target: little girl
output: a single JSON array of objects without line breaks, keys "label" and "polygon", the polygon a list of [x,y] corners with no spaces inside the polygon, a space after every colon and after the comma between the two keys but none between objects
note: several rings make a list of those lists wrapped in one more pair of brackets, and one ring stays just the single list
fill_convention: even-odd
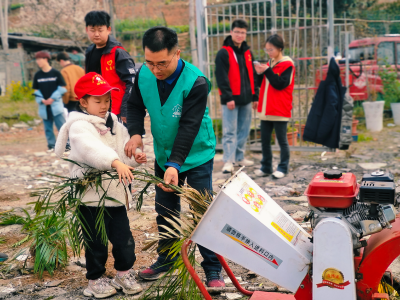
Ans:
[{"label": "little girl", "polygon": [[108,255],[108,246],[102,242],[100,234],[96,230],[96,219],[99,207],[99,202],[104,192],[93,188],[88,188],[81,201],[86,204],[78,207],[82,223],[86,230],[82,229],[86,245],[86,277],[89,281],[88,287],[83,292],[85,296],[93,296],[97,298],[104,298],[117,293],[116,289],[122,289],[124,293],[132,295],[142,291],[142,287],[136,282],[134,274],[131,269],[136,259],[135,254],[135,243],[130,228],[125,205],[126,192],[122,180],[126,185],[132,181],[133,177],[131,171],[133,167],[146,162],[146,157],[144,153],[140,153],[130,159],[124,154],[124,146],[130,138],[127,130],[109,110],[111,97],[111,90],[118,89],[109,85],[100,74],[91,72],[79,79],[75,87],[75,92],[80,102],[79,111],[70,113],[68,120],[62,127],[59,134],[55,149],[57,155],[62,157],[68,137],[72,148],[68,158],[82,165],[81,167],[73,163],[69,163],[70,177],[81,177],[86,173],[94,170],[110,170],[114,169],[118,172],[119,180],[103,180],[102,185],[103,189],[107,191],[107,196],[120,201],[105,200],[106,211],[104,213],[104,220],[107,236],[113,246],[112,253],[115,260],[114,266],[117,271],[115,278],[111,281],[103,276]]}]

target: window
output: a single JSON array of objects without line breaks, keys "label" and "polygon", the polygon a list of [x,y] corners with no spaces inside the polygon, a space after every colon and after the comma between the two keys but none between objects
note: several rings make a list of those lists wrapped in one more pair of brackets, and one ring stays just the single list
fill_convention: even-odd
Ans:
[{"label": "window", "polygon": [[395,60],[394,42],[381,42],[378,46],[378,64],[386,64],[393,65]]},{"label": "window", "polygon": [[400,43],[397,43],[397,64],[400,65]]},{"label": "window", "polygon": [[358,62],[360,61],[369,60],[373,60],[374,58],[374,47],[375,46],[372,45],[365,47],[351,48],[349,49],[349,53],[350,59]]}]

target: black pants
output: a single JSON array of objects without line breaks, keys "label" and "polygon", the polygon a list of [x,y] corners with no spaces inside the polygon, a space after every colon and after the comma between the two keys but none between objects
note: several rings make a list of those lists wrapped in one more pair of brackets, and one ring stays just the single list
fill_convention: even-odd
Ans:
[{"label": "black pants", "polygon": [[290,156],[290,150],[287,138],[287,126],[288,122],[284,121],[261,121],[261,130],[262,152],[263,157],[261,163],[261,171],[266,172],[264,173],[272,174],[273,172],[272,162],[273,156],[271,148],[271,135],[274,128],[275,130],[276,137],[280,148],[280,162],[276,170],[286,174],[288,173]]},{"label": "black pants", "polygon": [[[129,221],[125,206],[120,206],[116,207],[106,207],[104,214],[105,229],[109,240],[113,244],[112,253],[115,260],[114,267],[117,271],[123,271],[131,269],[136,259],[135,252],[135,243],[129,225]],[[96,232],[95,222],[98,211],[98,207],[84,206],[80,206],[79,209],[81,214],[80,217],[82,222],[85,226],[89,233],[88,234],[82,229],[85,241],[87,242],[87,247],[85,247],[86,267],[87,271],[86,278],[90,280],[95,280],[101,277],[106,271],[105,266],[108,256],[108,245],[104,245],[101,239],[100,233]]]},{"label": "black pants", "polygon": [[[175,193],[164,192],[162,189],[156,186],[156,190],[155,209],[158,214],[156,218],[159,232],[169,232],[164,228],[160,226],[163,225],[174,230],[170,223],[164,218],[164,216],[170,219],[174,216],[179,218],[181,209],[180,197]],[[212,181],[213,159],[199,166],[185,172],[179,174],[179,186],[183,185],[186,179],[189,186],[203,193],[206,191],[212,191]],[[198,245],[201,254],[203,258],[201,265],[205,271],[216,271],[220,272],[222,267],[214,252],[202,246]],[[164,240],[160,240],[157,250],[158,254],[159,254],[158,261],[163,264],[167,264],[178,257],[172,258],[168,255],[168,251],[160,251],[165,247],[171,245],[177,240],[174,239],[168,239]],[[155,175],[160,178],[164,178],[164,171],[159,166],[157,162],[155,162]]]}]

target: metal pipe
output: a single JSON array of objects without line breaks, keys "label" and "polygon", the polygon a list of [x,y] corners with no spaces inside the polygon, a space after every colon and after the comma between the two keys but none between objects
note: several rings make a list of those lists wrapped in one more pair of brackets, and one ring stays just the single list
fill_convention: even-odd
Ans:
[{"label": "metal pipe", "polygon": [[328,19],[329,37],[328,56],[328,60],[330,60],[330,58],[334,57],[334,0],[328,0]]},{"label": "metal pipe", "polygon": [[204,74],[206,73],[206,68],[205,64],[206,60],[206,49],[207,49],[205,32],[206,28],[205,24],[206,22],[205,17],[205,8],[204,10],[206,0],[196,0],[196,15],[197,35],[198,55],[199,67],[200,71]]},{"label": "metal pipe", "polygon": [[232,271],[229,267],[224,258],[220,255],[216,253],[215,253],[222,266],[225,270],[227,274],[231,280],[234,286],[243,294],[247,296],[249,296],[253,295],[254,292],[253,291],[249,291],[243,288],[238,281]]},{"label": "metal pipe", "polygon": [[346,74],[346,92],[348,95],[349,91],[349,33],[347,30],[345,33],[345,52]]},{"label": "metal pipe", "polygon": [[181,256],[184,263],[195,283],[206,300],[212,300],[211,296],[210,295],[199,277],[192,266],[190,262],[187,253],[189,245],[193,242],[190,240],[185,240],[182,245],[181,250]]}]

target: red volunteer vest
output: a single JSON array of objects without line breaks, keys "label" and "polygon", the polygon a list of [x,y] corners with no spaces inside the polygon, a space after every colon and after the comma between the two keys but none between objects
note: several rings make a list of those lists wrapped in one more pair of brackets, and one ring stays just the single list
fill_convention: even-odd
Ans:
[{"label": "red volunteer vest", "polygon": [[[263,80],[261,86],[259,96],[258,107],[257,111],[264,115],[278,116],[282,117],[291,118],[292,105],[293,99],[293,93],[295,81],[295,67],[293,61],[288,57],[284,57],[281,62],[275,65],[272,69],[273,72],[278,75],[282,74],[287,68],[291,67],[293,68],[291,81],[289,85],[285,88],[281,90],[278,90],[271,86],[265,75],[263,76]],[[265,111],[263,111],[264,103],[264,95],[266,103],[265,107]]]},{"label": "red volunteer vest", "polygon": [[[231,47],[227,46],[223,46],[222,48],[226,49],[229,55],[229,66],[228,78],[230,83],[230,87],[232,91],[232,95],[240,95],[241,89],[241,79],[239,65],[236,58],[234,51]],[[247,70],[249,77],[252,93],[254,96],[255,92],[254,83],[253,62],[250,50],[247,50],[244,54]],[[219,91],[219,92],[221,96],[221,91]]]},{"label": "red volunteer vest", "polygon": [[120,46],[115,46],[110,53],[102,55],[101,60],[101,70],[103,78],[108,82],[111,86],[119,88],[119,91],[115,90],[111,90],[111,112],[117,115],[120,114],[122,101],[126,88],[125,82],[121,80],[116,72],[115,67],[115,55],[116,49],[120,48],[126,50]]}]

